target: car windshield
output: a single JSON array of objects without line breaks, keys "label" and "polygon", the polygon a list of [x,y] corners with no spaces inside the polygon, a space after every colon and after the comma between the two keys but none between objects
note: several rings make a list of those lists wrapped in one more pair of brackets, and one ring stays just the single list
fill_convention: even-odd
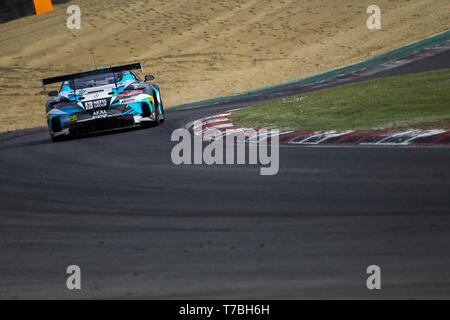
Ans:
[{"label": "car windshield", "polygon": [[[121,81],[123,76],[123,72],[118,72],[114,75],[112,72],[92,75],[88,75],[74,80],[74,84],[76,89],[81,89],[94,87],[106,85],[110,84],[114,84],[115,81],[120,82]],[[115,80],[114,81],[114,76],[115,76]]]}]

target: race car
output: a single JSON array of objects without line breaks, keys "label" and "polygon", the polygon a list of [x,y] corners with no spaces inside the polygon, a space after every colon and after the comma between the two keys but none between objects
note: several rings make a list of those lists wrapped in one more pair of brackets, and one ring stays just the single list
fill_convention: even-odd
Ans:
[{"label": "race car", "polygon": [[146,82],[154,79],[153,75],[146,75],[143,82],[133,70],[142,69],[141,62],[127,65],[97,69],[79,73],[47,78],[42,80],[44,90],[46,85],[63,82],[59,91],[48,91],[48,96],[52,97],[46,104],[47,121],[51,139],[55,141],[61,141],[71,137],[87,135],[93,133],[140,126],[156,126],[165,120],[164,111],[159,86]]}]

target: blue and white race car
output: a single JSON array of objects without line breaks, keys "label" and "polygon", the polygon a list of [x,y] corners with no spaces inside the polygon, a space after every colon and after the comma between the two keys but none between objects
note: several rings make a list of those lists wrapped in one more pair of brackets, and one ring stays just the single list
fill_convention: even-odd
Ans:
[{"label": "blue and white race car", "polygon": [[47,120],[51,138],[55,141],[63,140],[70,137],[105,131],[138,126],[158,126],[164,119],[164,111],[159,86],[146,82],[155,79],[150,75],[146,75],[143,82],[133,70],[142,69],[141,63],[92,70],[85,72],[43,79],[43,86],[54,83],[63,82],[59,91],[51,91],[47,94],[52,97],[46,105]]}]

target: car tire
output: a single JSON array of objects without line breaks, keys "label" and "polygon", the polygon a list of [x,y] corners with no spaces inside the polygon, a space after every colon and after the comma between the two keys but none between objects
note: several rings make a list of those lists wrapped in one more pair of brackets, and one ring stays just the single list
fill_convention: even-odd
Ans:
[{"label": "car tire", "polygon": [[[163,118],[159,120],[159,124],[163,122],[165,117],[164,114],[164,109],[162,101],[162,98],[160,102],[161,103],[161,107]],[[158,102],[157,96],[155,91],[153,91],[153,100],[155,101],[155,105],[159,103]],[[158,108],[155,108],[158,113],[159,115],[159,111]]]},{"label": "car tire", "polygon": [[154,127],[155,127],[159,126],[160,122],[161,122],[159,118],[159,109],[160,108],[156,107],[157,102],[155,102],[155,116]]},{"label": "car tire", "polygon": [[156,127],[158,126],[160,122],[158,118],[159,118],[159,115],[158,110],[159,109],[155,108],[155,121],[152,122],[148,121],[144,121],[140,123],[141,127],[145,128]]}]

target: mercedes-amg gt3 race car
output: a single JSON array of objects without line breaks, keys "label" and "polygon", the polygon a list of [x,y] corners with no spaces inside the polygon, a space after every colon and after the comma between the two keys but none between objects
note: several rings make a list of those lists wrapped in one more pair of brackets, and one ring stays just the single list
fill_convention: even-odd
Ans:
[{"label": "mercedes-amg gt3 race car", "polygon": [[46,105],[47,120],[51,138],[55,141],[63,140],[70,137],[86,135],[92,133],[139,126],[156,126],[164,120],[164,112],[159,86],[146,82],[155,79],[150,75],[146,75],[143,82],[133,70],[142,69],[141,63],[120,66],[97,69],[79,73],[43,79],[43,86],[54,83],[62,83],[59,91],[51,91],[47,94],[52,97]]}]

